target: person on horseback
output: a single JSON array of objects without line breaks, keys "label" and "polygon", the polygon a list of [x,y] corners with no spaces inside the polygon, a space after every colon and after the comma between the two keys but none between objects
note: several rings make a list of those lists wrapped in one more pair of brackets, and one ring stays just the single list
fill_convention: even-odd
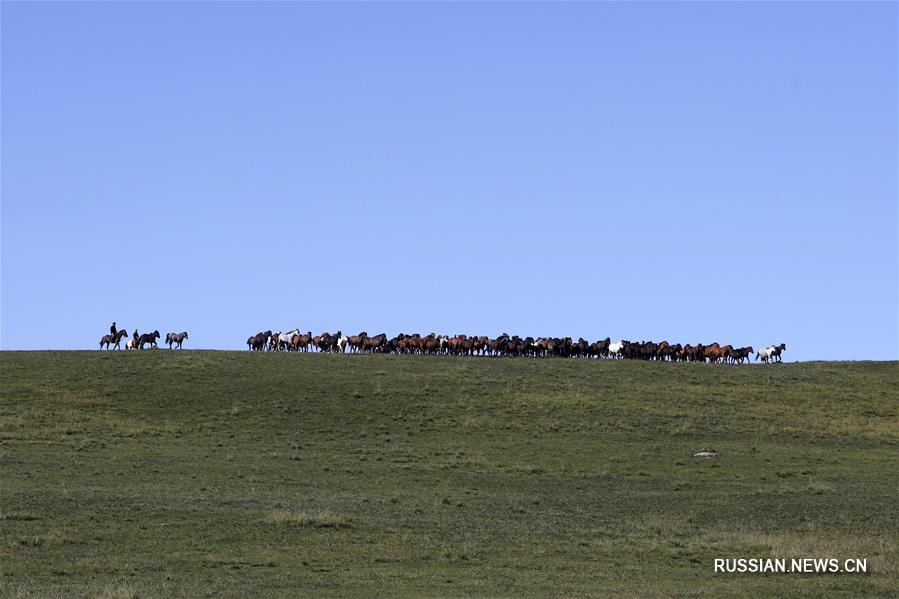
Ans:
[{"label": "person on horseback", "polygon": [[139,334],[137,329],[135,329],[133,334],[132,349],[138,349]]},{"label": "person on horseback", "polygon": [[116,323],[114,320],[110,328],[110,332],[113,337],[115,337],[117,333]]}]

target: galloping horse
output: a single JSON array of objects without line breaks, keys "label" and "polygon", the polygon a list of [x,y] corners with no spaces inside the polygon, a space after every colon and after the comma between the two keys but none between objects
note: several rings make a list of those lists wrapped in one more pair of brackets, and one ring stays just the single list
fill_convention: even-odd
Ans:
[{"label": "galloping horse", "polygon": [[120,343],[122,339],[128,335],[126,330],[122,329],[117,331],[114,335],[105,335],[101,338],[100,343],[100,350],[105,346],[108,351],[110,348],[111,343],[115,349],[120,349]]},{"label": "galloping horse", "polygon": [[783,343],[777,346],[772,345],[760,350],[756,354],[756,360],[760,360],[764,363],[768,363],[773,360],[775,362],[782,362],[781,352],[786,350],[786,346]]},{"label": "galloping horse", "polygon": [[359,335],[349,336],[348,339],[348,345],[351,352],[355,353],[363,350],[365,346],[365,341],[367,340],[368,336],[367,332],[362,331]]},{"label": "galloping horse", "polygon": [[783,342],[779,345],[771,347],[771,357],[775,359],[778,362],[782,362],[781,352],[786,350],[786,346]]},{"label": "galloping horse", "polygon": [[321,352],[335,352],[343,353],[348,342],[348,337],[344,335],[340,330],[335,336],[325,331],[319,338],[317,344],[314,339],[313,342]]},{"label": "galloping horse", "polygon": [[336,348],[339,353],[344,353],[346,349],[349,339],[346,335],[339,331],[338,331],[336,343]]},{"label": "galloping horse", "polygon": [[270,349],[275,349],[279,350],[290,349],[293,336],[299,334],[299,330],[298,328],[285,333],[279,333],[272,342],[273,347]]},{"label": "galloping horse", "polygon": [[382,333],[373,337],[366,337],[364,344],[364,349],[371,352],[380,351],[382,352],[387,343],[387,337],[386,333]]},{"label": "galloping horse", "polygon": [[160,334],[157,329],[153,333],[141,334],[137,343],[138,349],[143,349],[143,347],[146,343],[150,343],[153,348],[157,348],[156,338],[157,340],[160,336]]},{"label": "galloping horse", "polygon": [[308,334],[302,335],[298,333],[291,336],[290,346],[293,351],[301,351],[305,352],[308,351],[308,345],[311,340],[312,336],[311,332],[306,333]]},{"label": "galloping horse", "polygon": [[188,334],[186,331],[179,333],[168,333],[166,337],[166,342],[169,346],[170,349],[172,349],[172,345],[176,344],[178,349],[182,349],[183,340],[188,339]]},{"label": "galloping horse", "polygon": [[744,360],[750,361],[750,357],[754,350],[751,346],[739,348],[732,351],[730,355],[731,359],[734,364],[738,363],[742,364]]}]

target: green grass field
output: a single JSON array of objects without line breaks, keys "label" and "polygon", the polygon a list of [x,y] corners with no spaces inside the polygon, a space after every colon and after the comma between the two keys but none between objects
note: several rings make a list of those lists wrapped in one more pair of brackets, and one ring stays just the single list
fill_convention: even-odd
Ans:
[{"label": "green grass field", "polygon": [[[0,594],[13,597],[382,596],[896,596],[899,474],[898,362],[814,363],[734,367],[730,366],[566,360],[276,354],[164,350],[137,352],[0,352],[0,476]],[[714,574],[713,558],[867,558],[866,574]],[[720,453],[716,459],[700,460],[692,455],[706,448]]]}]

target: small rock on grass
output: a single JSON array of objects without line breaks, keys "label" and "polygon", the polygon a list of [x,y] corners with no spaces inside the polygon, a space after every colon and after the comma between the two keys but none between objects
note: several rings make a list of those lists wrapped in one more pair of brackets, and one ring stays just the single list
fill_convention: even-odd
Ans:
[{"label": "small rock on grass", "polygon": [[693,457],[703,459],[708,459],[717,458],[719,455],[717,451],[711,450],[702,450],[702,451],[695,453]]}]

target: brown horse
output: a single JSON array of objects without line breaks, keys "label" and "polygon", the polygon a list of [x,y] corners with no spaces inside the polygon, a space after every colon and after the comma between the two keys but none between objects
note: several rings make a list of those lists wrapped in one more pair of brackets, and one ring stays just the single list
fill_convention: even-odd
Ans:
[{"label": "brown horse", "polygon": [[304,334],[297,334],[293,335],[291,341],[291,345],[294,351],[299,351],[308,352],[308,347],[312,340],[312,336],[311,331]]},{"label": "brown horse", "polygon": [[486,355],[487,346],[489,339],[487,336],[480,336],[473,340],[472,352],[481,355]]},{"label": "brown horse", "polygon": [[422,339],[421,348],[423,353],[431,354],[435,354],[439,353],[440,347],[440,340],[433,332],[426,337]]},{"label": "brown horse", "polygon": [[726,364],[731,357],[732,350],[734,350],[733,346],[728,344],[720,348],[720,357],[722,362]]},{"label": "brown horse", "polygon": [[721,348],[717,342],[716,342],[704,347],[702,357],[712,363],[717,362],[722,356]]},{"label": "brown horse", "polygon": [[329,335],[326,332],[321,335],[312,337],[312,345],[317,348],[320,352],[321,351],[322,343],[322,341],[325,335]]},{"label": "brown horse", "polygon": [[382,333],[373,337],[366,337],[364,344],[364,349],[371,352],[382,351],[387,342],[387,337],[386,333]]},{"label": "brown horse", "polygon": [[364,350],[365,342],[368,337],[367,332],[362,332],[358,335],[350,336],[348,338],[348,345],[352,353],[354,353]]},{"label": "brown horse", "polygon": [[100,350],[105,346],[108,351],[111,344],[116,349],[121,349],[120,344],[121,340],[128,335],[126,330],[122,329],[122,330],[117,331],[115,335],[108,334],[103,336],[100,341]]}]

